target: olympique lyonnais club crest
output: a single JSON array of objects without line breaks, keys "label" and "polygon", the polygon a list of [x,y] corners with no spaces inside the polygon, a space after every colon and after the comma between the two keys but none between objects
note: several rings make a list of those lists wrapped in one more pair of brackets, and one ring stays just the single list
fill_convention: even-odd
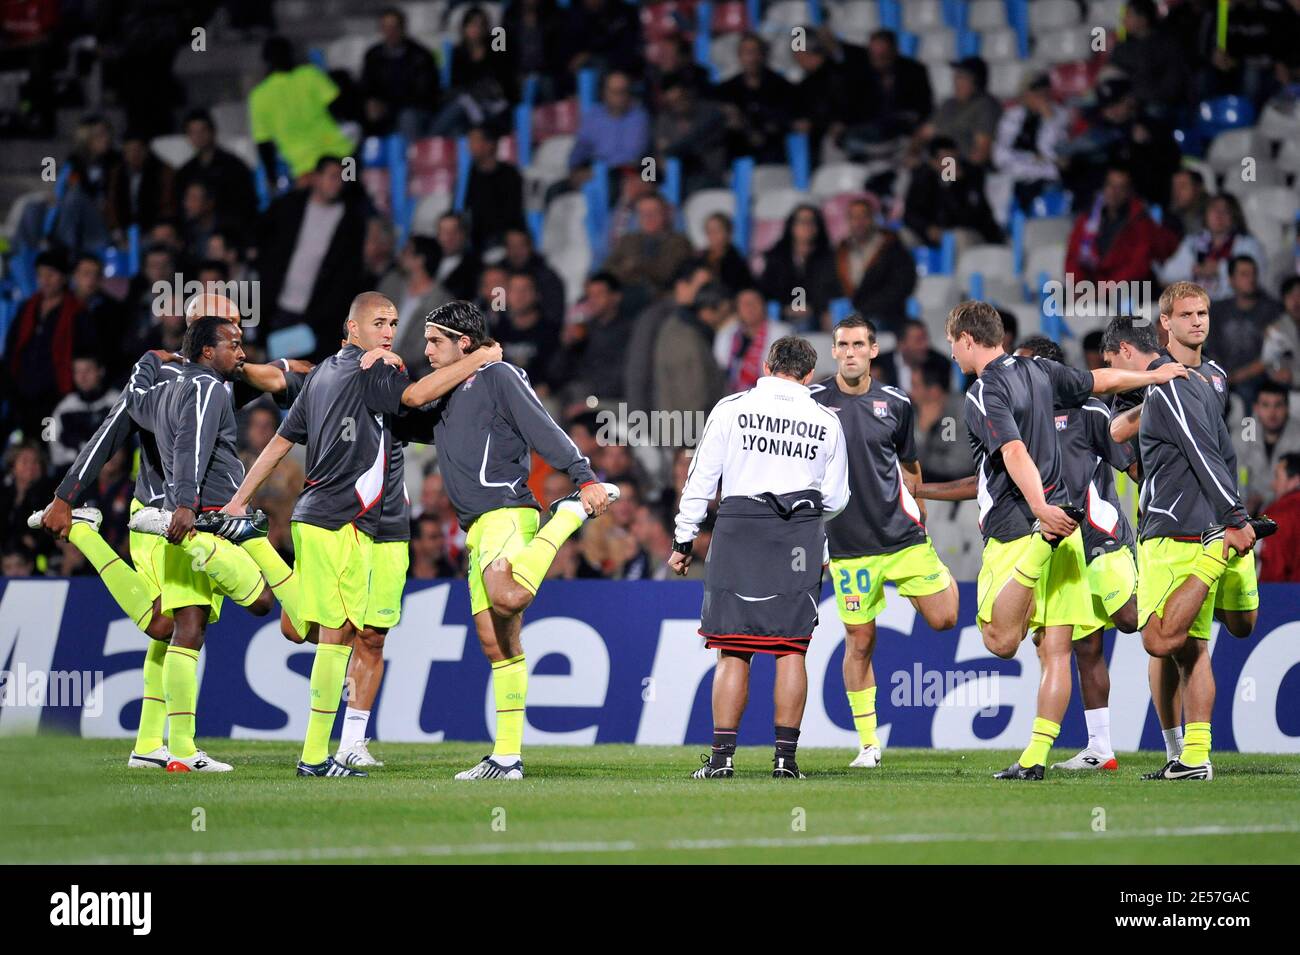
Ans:
[{"label": "olympique lyonnais club crest", "polygon": [[1059,415],[1055,417],[1055,426],[1057,431],[1063,431],[1067,428],[1068,416],[1064,415]]},{"label": "olympique lyonnais club crest", "polygon": [[475,374],[466,379],[464,383],[464,387],[467,391],[471,387],[477,375]]},{"label": "olympique lyonnais club crest", "polygon": [[886,417],[888,413],[888,406],[886,401],[878,400],[873,400],[873,412],[876,417]]},{"label": "olympique lyonnais club crest", "polygon": [[1222,376],[1215,374],[1211,376],[1211,381],[1216,391],[1220,393],[1224,393],[1225,384]]},{"label": "olympique lyonnais club crest", "polygon": [[860,595],[845,595],[845,610],[851,612],[856,612],[860,610]]}]

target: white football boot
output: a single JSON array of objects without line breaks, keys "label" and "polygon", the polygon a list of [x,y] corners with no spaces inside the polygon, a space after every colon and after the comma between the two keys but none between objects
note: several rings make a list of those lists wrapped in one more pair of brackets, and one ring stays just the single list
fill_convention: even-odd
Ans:
[{"label": "white football boot", "polygon": [[374,758],[368,749],[369,738],[353,743],[346,747],[340,747],[334,757],[336,761],[346,766],[355,768],[360,767],[383,767],[384,763]]},{"label": "white football boot", "polygon": [[[98,531],[102,523],[102,513],[99,509],[91,507],[78,507],[71,510],[71,518],[74,523],[83,523],[89,525],[93,531]],[[27,525],[30,529],[37,530],[41,529],[43,518],[45,514],[45,509],[31,513],[27,521]]]},{"label": "white football boot", "polygon": [[1118,769],[1117,757],[1113,754],[1103,754],[1089,748],[1085,748],[1069,760],[1052,764],[1051,769],[1056,770],[1079,771],[1114,771]]},{"label": "white football boot", "polygon": [[134,769],[145,768],[166,769],[172,758],[166,746],[166,744],[147,753],[141,754],[137,753],[133,750],[128,760],[127,766]]},{"label": "white football boot", "polygon": [[461,781],[490,779],[511,780],[520,780],[524,779],[523,764],[521,759],[509,764],[500,763],[493,757],[489,755],[484,757],[477,765],[470,769],[456,774],[454,778]]},{"label": "white football boot", "polygon": [[233,770],[232,765],[211,758],[203,750],[197,750],[194,754],[188,757],[181,757],[172,755],[166,767],[168,772],[228,772]]},{"label": "white football boot", "polygon": [[862,746],[860,751],[853,761],[849,764],[850,768],[875,768],[881,765],[882,759],[882,753],[881,748],[877,745]]},{"label": "white football boot", "polygon": [[129,517],[128,528],[132,531],[160,536],[165,536],[170,525],[172,517],[172,512],[163,508],[145,507]]}]

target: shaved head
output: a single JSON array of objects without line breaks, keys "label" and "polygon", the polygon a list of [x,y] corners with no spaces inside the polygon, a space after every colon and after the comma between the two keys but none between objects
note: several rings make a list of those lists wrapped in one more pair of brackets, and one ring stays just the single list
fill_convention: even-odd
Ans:
[{"label": "shaved head", "polygon": [[352,301],[345,324],[346,341],[359,346],[367,351],[377,347],[391,348],[398,321],[397,309],[390,299],[374,291],[360,294]]},{"label": "shaved head", "polygon": [[185,320],[187,326],[192,325],[197,319],[205,317],[223,318],[236,323],[241,322],[241,314],[238,307],[227,297],[215,292],[205,292],[197,294],[190,298],[185,307]]},{"label": "shaved head", "polygon": [[381,310],[387,309],[395,311],[395,307],[392,301],[379,292],[372,291],[362,293],[355,297],[350,306],[347,318],[348,322],[364,323]]}]

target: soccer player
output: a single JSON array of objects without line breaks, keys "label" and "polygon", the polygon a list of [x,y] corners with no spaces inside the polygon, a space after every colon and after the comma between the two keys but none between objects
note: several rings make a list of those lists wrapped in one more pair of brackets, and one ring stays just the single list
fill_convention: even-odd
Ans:
[{"label": "soccer player", "polygon": [[770,653],[776,658],[773,778],[804,779],[797,763],[797,746],[807,693],[806,653],[817,622],[822,570],[818,559],[827,545],[822,521],[841,512],[851,497],[845,435],[836,414],[813,400],[808,389],[816,363],[816,350],[806,340],[786,335],[768,349],[762,376],[753,388],[721,400],[710,413],[682,490],[669,566],[679,576],[689,571],[694,541],[711,502],[722,494],[709,548],[700,629],[706,647],[718,650],[712,697],[714,736],[712,748],[692,778],[716,779],[733,777],[737,731],[748,697],[750,666],[755,653]]},{"label": "soccer player", "polygon": [[[1136,632],[1136,566],[1132,548],[1135,543],[1133,531],[1118,498],[1113,471],[1130,471],[1135,457],[1129,445],[1116,442],[1110,436],[1111,407],[1094,396],[1077,408],[1055,408],[1055,426],[1061,453],[1061,474],[1069,500],[1079,502],[1087,518],[1080,523],[1096,627],[1080,624],[1074,628],[1072,650],[1078,670],[1088,736],[1087,746],[1072,758],[1052,765],[1053,770],[1117,770],[1118,764],[1110,738],[1108,701],[1110,681],[1103,649],[1103,631],[1113,626],[1126,633]],[[1056,341],[1035,335],[1022,343],[1015,353],[1025,357],[1040,357],[1064,364],[1064,354]]]},{"label": "soccer player", "polygon": [[294,508],[292,526],[301,618],[306,625],[319,627],[310,683],[310,714],[297,775],[316,778],[366,776],[365,771],[347,766],[329,755],[328,747],[356,635],[365,629],[373,561],[373,539],[378,530],[388,471],[386,418],[434,400],[449,378],[459,382],[473,373],[480,359],[466,359],[443,374],[412,383],[405,372],[384,361],[366,370],[360,360],[370,351],[390,352],[397,311],[392,302],[378,293],[364,292],[352,301],[345,324],[346,345],[312,370],[284,422],[221,511],[227,516],[244,516],[250,499],[295,442],[307,445],[307,483]]},{"label": "soccer player", "polygon": [[835,412],[845,435],[851,496],[845,509],[826,525],[831,575],[839,614],[846,631],[843,678],[861,749],[849,766],[862,769],[879,766],[882,756],[876,717],[876,681],[871,659],[876,639],[875,618],[885,609],[884,584],[892,581],[935,631],[954,628],[958,614],[958,591],[955,581],[935,551],[924,526],[924,511],[910,493],[923,479],[917,459],[911,403],[905,392],[872,379],[871,362],[878,356],[875,327],[856,313],[837,323],[833,332],[833,352],[838,367],[835,376],[810,388],[813,400]]},{"label": "soccer player", "polygon": [[1224,420],[1227,376],[1219,365],[1201,358],[1209,329],[1209,298],[1202,287],[1182,281],[1166,288],[1159,301],[1160,323],[1169,335],[1168,352],[1153,363],[1156,370],[1180,361],[1195,372],[1186,382],[1172,382],[1150,389],[1140,412],[1139,438],[1144,477],[1140,499],[1138,611],[1144,646],[1153,657],[1172,658],[1178,667],[1182,706],[1186,720],[1182,753],[1148,778],[1212,780],[1210,720],[1216,691],[1209,652],[1210,624],[1216,613],[1232,635],[1242,638],[1252,633],[1258,610],[1258,588],[1252,550],[1257,537],[1274,529],[1266,519],[1251,520],[1237,490],[1235,453]]},{"label": "soccer player", "polygon": [[[437,444],[439,470],[461,526],[467,529],[468,579],[473,619],[483,652],[491,663],[497,716],[494,750],[473,767],[454,776],[457,780],[523,779],[522,742],[528,678],[527,664],[520,637],[523,611],[530,605],[559,548],[591,516],[599,516],[619,496],[616,485],[598,483],[588,461],[545,410],[521,368],[498,360],[486,364],[431,408],[396,423],[404,439]],[[455,301],[437,308],[426,318],[426,354],[433,369],[442,369],[476,355],[487,334],[483,313],[471,302]],[[549,521],[538,530],[540,506],[527,486],[531,449],[578,485],[577,491],[551,504]]]},{"label": "soccer player", "polygon": [[[976,492],[985,547],[977,591],[977,620],[987,649],[1004,660],[1014,657],[1026,633],[1034,630],[1042,669],[1037,713],[1030,742],[1017,761],[994,778],[1024,780],[1043,780],[1046,757],[1058,733],[1069,695],[1071,644],[1075,625],[1094,623],[1081,535],[1076,533],[1082,511],[1069,499],[1061,474],[1061,457],[1053,420],[1056,407],[1080,407],[1091,393],[1106,394],[1164,381],[1187,371],[1177,364],[1150,372],[1126,372],[1108,368],[1086,373],[1045,359],[1008,356],[1003,349],[1004,329],[996,309],[984,302],[969,301],[956,306],[947,318],[947,335],[954,359],[965,374],[978,376],[968,390],[965,414],[977,467]],[[952,500],[970,496],[967,481],[919,488],[916,496]]]},{"label": "soccer player", "polygon": [[[94,484],[104,464],[136,434],[139,439],[138,473],[131,508],[132,517],[142,509],[162,503],[164,495],[163,466],[152,433],[138,427],[126,408],[128,397],[145,393],[155,384],[180,378],[182,357],[159,349],[143,355],[134,367],[124,394],[67,471],[49,506],[29,517],[29,526],[42,526],[57,537],[71,541],[87,557],[124,613],[152,640],[147,647],[143,669],[144,692],[136,742],[128,761],[129,768],[165,768],[171,760],[162,737],[167,716],[161,675],[173,631],[173,620],[161,608],[163,540],[159,536],[132,530],[129,534],[131,565],[120,559],[98,532],[100,516],[94,508],[73,508],[77,501]],[[235,369],[236,381],[227,385],[241,403],[266,392],[281,399],[290,396],[293,382],[301,377],[302,363],[290,362],[262,365],[245,362]],[[263,569],[283,604],[291,605],[296,581],[284,579],[275,566],[288,570],[268,543],[254,539],[243,545]],[[185,310],[187,324],[207,315],[240,321],[240,312],[226,297],[214,293],[200,293],[189,300]]]}]

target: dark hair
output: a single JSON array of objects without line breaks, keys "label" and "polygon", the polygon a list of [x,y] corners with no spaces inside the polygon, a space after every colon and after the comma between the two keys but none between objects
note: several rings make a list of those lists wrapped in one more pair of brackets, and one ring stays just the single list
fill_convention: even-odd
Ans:
[{"label": "dark hair", "polygon": [[182,130],[192,122],[202,122],[211,130],[215,131],[215,124],[211,113],[205,108],[192,108],[186,112],[181,126]]},{"label": "dark hair", "polygon": [[1014,314],[1004,309],[998,308],[997,313],[1002,322],[1004,333],[1004,337],[1009,334],[1013,341],[1018,335],[1018,320]]},{"label": "dark hair", "polygon": [[468,133],[477,133],[485,138],[494,144],[498,142],[500,137],[493,129],[484,124],[478,124],[469,128]]},{"label": "dark hair", "polygon": [[436,239],[421,235],[416,235],[411,237],[408,244],[409,251],[415,256],[420,259],[427,274],[435,277],[443,256],[442,250]]},{"label": "dark hair", "polygon": [[939,387],[946,393],[950,391],[952,382],[952,369],[951,362],[938,353],[927,355],[921,364],[919,372],[922,384]]},{"label": "dark hair", "polygon": [[701,270],[708,271],[708,268],[698,260],[694,259],[689,259],[682,262],[674,271],[672,277],[672,283],[674,287],[677,283],[688,282]]},{"label": "dark hair", "polygon": [[773,374],[785,374],[801,380],[815,369],[817,361],[817,355],[813,346],[806,340],[797,336],[789,335],[776,340],[769,349],[766,362]]},{"label": "dark hair", "polygon": [[100,258],[95,254],[88,252],[82,252],[75,257],[73,264],[74,269],[79,266],[82,262],[87,261],[93,262],[102,272],[104,267]]},{"label": "dark hair", "polygon": [[1158,22],[1159,16],[1157,7],[1154,0],[1128,0],[1127,7],[1127,11],[1141,16],[1149,25],[1153,25]]},{"label": "dark hair", "polygon": [[280,35],[273,35],[264,41],[262,49],[262,60],[270,72],[285,71],[291,70],[295,64],[293,45],[287,37]]},{"label": "dark hair", "polygon": [[909,318],[904,320],[901,331],[900,338],[912,329],[919,329],[923,331],[928,335],[928,328],[924,322],[914,318]]},{"label": "dark hair", "polygon": [[181,348],[182,356],[192,362],[201,357],[204,348],[217,346],[220,342],[220,333],[222,329],[227,329],[232,325],[228,319],[206,316],[196,320],[185,332]]},{"label": "dark hair", "polygon": [[1285,298],[1293,288],[1300,284],[1300,275],[1291,275],[1282,282],[1280,289],[1280,297]]},{"label": "dark hair", "polygon": [[396,16],[405,30],[407,23],[406,14],[398,6],[387,6],[379,11],[379,18],[390,16]]},{"label": "dark hair", "polygon": [[1203,189],[1205,188],[1205,181],[1204,177],[1200,171],[1190,167],[1180,167],[1174,171],[1173,175],[1185,174],[1196,184]]},{"label": "dark hair", "polygon": [[817,232],[814,237],[811,253],[813,257],[830,253],[831,249],[828,233],[823,215],[818,207],[810,203],[801,203],[792,210],[786,220],[781,238],[768,254],[768,262],[774,257],[792,254],[794,222],[802,212],[811,212],[814,217]]},{"label": "dark hair", "polygon": [[1281,463],[1288,477],[1300,477],[1300,452],[1291,452],[1279,456],[1277,460]]},{"label": "dark hair", "polygon": [[986,347],[1001,347],[1005,336],[1004,323],[998,310],[987,302],[972,300],[968,300],[957,305],[950,311],[946,323],[946,335],[955,342],[962,334],[969,334],[976,344]]},{"label": "dark hair", "polygon": [[1100,352],[1103,335],[1102,329],[1094,329],[1083,337],[1081,344],[1084,352]]},{"label": "dark hair", "polygon": [[612,273],[607,271],[599,271],[592,275],[587,279],[587,283],[598,282],[606,285],[608,289],[612,292],[618,293],[622,291],[622,284],[618,278]]},{"label": "dark hair", "polygon": [[239,259],[243,259],[243,248],[238,235],[233,231],[228,229],[218,228],[210,232],[208,236],[209,240],[213,238],[220,238],[228,251],[234,251]]},{"label": "dark hair", "polygon": [[728,290],[725,285],[717,281],[710,281],[701,287],[696,297],[694,305],[697,310],[704,309],[714,309],[723,306],[730,298]]},{"label": "dark hair", "polygon": [[213,259],[209,259],[202,262],[199,268],[198,272],[211,271],[217,272],[222,281],[229,280],[229,269],[225,262]]},{"label": "dark hair", "polygon": [[1247,255],[1235,255],[1230,258],[1229,265],[1228,274],[1232,276],[1239,264],[1245,262],[1251,264],[1255,269],[1257,278],[1259,274],[1259,264],[1253,256]]},{"label": "dark hair", "polygon": [[1260,395],[1266,394],[1273,394],[1281,396],[1286,401],[1289,396],[1289,389],[1284,385],[1271,379],[1266,378],[1260,382],[1257,393],[1256,398]]},{"label": "dark hair", "polygon": [[739,37],[738,44],[746,42],[754,42],[759,45],[763,55],[765,61],[769,51],[769,45],[766,39],[759,33],[752,30],[745,30]]},{"label": "dark hair", "polygon": [[868,339],[871,344],[875,344],[877,339],[877,330],[874,323],[855,312],[850,314],[835,324],[832,329],[832,339],[834,343],[836,334],[841,329],[866,327],[868,334]]},{"label": "dark hair", "polygon": [[438,307],[430,312],[425,319],[426,324],[433,324],[449,330],[456,334],[469,337],[472,346],[477,346],[487,339],[486,321],[478,306],[470,301],[456,300]]},{"label": "dark hair", "polygon": [[1149,320],[1143,320],[1143,324],[1138,325],[1132,317],[1121,316],[1112,319],[1105,328],[1100,348],[1103,354],[1118,354],[1121,344],[1126,342],[1137,351],[1144,354],[1153,354],[1159,352],[1159,343],[1153,327]]},{"label": "dark hair", "polygon": [[1127,163],[1118,161],[1108,164],[1105,170],[1105,174],[1108,175],[1113,172],[1121,173],[1130,179],[1131,182],[1134,178],[1134,174],[1132,166]]},{"label": "dark hair", "polygon": [[51,248],[38,254],[34,264],[36,268],[46,267],[54,270],[65,276],[69,273],[69,263],[66,255],[61,249]]},{"label": "dark hair", "polygon": [[317,161],[314,167],[314,171],[318,173],[322,172],[328,167],[332,165],[342,165],[342,158],[332,155],[323,155]]},{"label": "dark hair", "polygon": [[887,29],[877,29],[869,36],[868,43],[878,40],[883,40],[887,42],[897,51],[898,45],[897,34],[893,30]]},{"label": "dark hair", "polygon": [[1046,336],[1038,335],[1027,338],[1019,344],[1017,350],[1028,350],[1033,357],[1040,357],[1064,364],[1065,356],[1059,344]]}]

